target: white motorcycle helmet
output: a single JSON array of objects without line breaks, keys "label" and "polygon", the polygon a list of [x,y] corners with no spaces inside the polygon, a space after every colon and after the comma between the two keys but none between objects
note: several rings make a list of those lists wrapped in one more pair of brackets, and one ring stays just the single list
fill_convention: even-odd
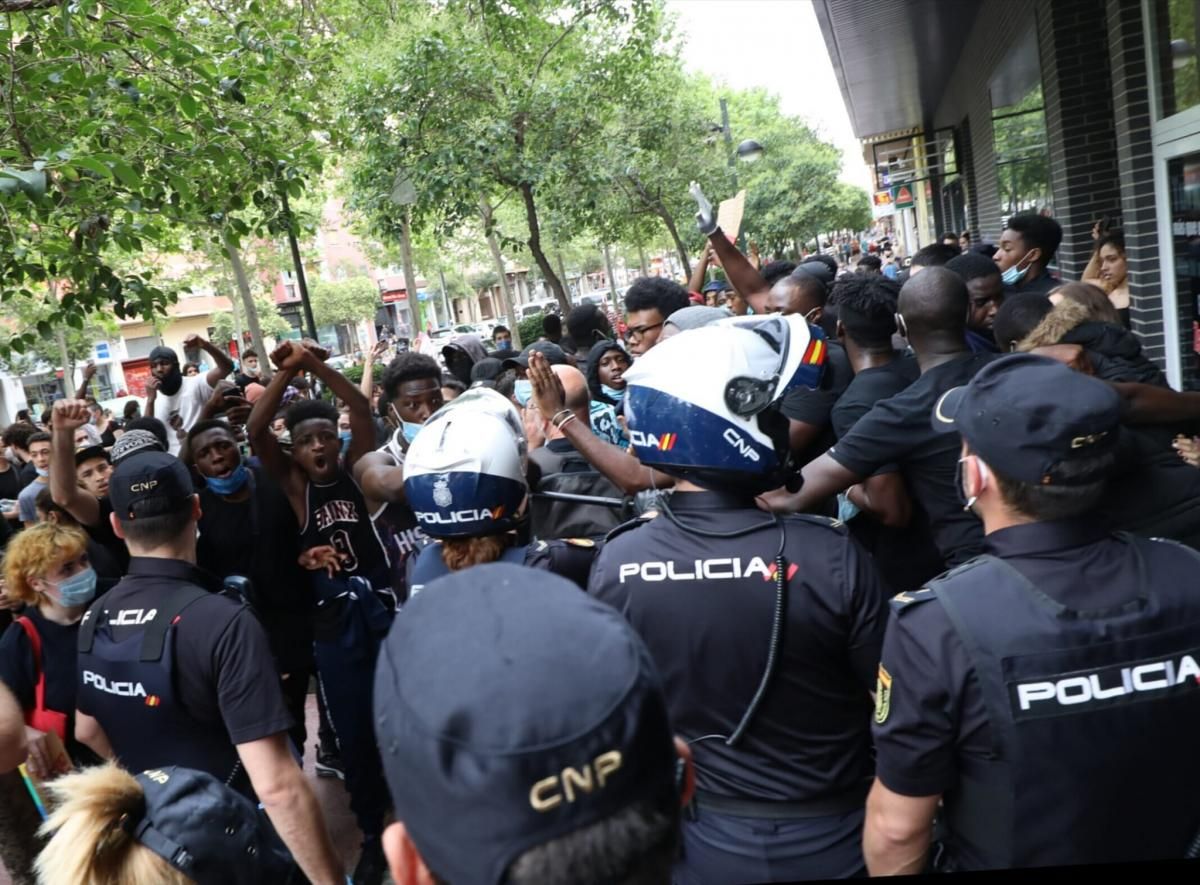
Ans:
[{"label": "white motorcycle helmet", "polygon": [[425,422],[406,452],[404,462],[406,500],[425,534],[436,538],[480,536],[502,532],[515,527],[519,510],[527,494],[525,474],[526,443],[519,414],[506,398],[489,388],[473,388],[441,408]]},{"label": "white motorcycle helmet", "polygon": [[671,337],[640,357],[626,373],[625,417],[632,447],[642,463],[702,485],[718,485],[757,492],[781,485],[791,467],[786,418],[777,409],[786,392],[798,387],[815,388],[820,384],[828,348],[822,332],[800,317],[771,315],[732,318]]}]

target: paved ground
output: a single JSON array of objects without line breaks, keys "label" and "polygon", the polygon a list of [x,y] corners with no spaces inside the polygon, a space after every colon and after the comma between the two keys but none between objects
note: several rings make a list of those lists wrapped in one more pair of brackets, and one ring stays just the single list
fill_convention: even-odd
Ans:
[{"label": "paved ground", "polygon": [[[342,858],[347,872],[352,872],[357,861],[360,847],[360,834],[348,806],[348,795],[341,780],[334,778],[317,778],[314,771],[315,747],[317,728],[317,712],[315,696],[310,693],[306,706],[306,725],[309,737],[305,748],[304,767],[314,786],[314,790],[322,808],[329,831]],[[0,885],[12,885],[12,879],[0,864]]]}]

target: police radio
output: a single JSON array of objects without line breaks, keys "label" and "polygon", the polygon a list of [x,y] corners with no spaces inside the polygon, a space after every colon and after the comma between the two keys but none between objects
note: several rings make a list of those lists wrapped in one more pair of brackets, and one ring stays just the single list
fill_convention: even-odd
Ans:
[{"label": "police radio", "polygon": [[239,575],[230,575],[224,579],[221,593],[235,601],[244,603],[253,610],[257,611],[257,596],[253,581],[247,577]]}]

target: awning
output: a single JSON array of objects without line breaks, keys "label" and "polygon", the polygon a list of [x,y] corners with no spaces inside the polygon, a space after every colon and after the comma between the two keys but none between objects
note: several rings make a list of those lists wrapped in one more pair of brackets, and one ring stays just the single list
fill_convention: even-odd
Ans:
[{"label": "awning", "polygon": [[816,14],[856,136],[862,138],[920,127],[931,120],[949,82],[982,2],[978,0],[814,0]]}]

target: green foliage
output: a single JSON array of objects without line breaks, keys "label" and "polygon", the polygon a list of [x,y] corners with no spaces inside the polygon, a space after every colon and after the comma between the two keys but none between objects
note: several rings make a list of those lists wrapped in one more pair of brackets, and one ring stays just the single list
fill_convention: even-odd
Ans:
[{"label": "green foliage", "polygon": [[[256,293],[253,298],[262,334],[266,338],[280,339],[292,331],[292,326],[280,313],[273,299],[265,294]],[[213,340],[223,346],[225,342],[236,339],[237,333],[234,326],[233,311],[220,311],[212,315],[211,322],[213,329]],[[239,315],[242,325],[242,332],[249,332],[244,312],[239,309]],[[241,298],[236,292],[231,292],[229,298]]]},{"label": "green foliage", "polygon": [[337,281],[316,280],[310,283],[310,298],[315,322],[318,327],[346,324],[354,324],[361,320],[373,320],[380,297],[377,284],[364,275]]},{"label": "green foliage", "polygon": [[90,358],[94,342],[107,340],[111,341],[119,338],[119,328],[113,317],[102,314],[89,314],[80,326],[57,324],[57,301],[46,292],[40,297],[8,299],[0,309],[0,321],[7,327],[6,334],[15,334],[21,330],[37,330],[37,335],[30,346],[25,347],[20,353],[11,353],[2,363],[14,375],[27,375],[46,368],[61,366],[62,358],[56,332],[63,331],[69,361],[72,365]]},{"label": "green foliage", "polygon": [[536,341],[543,336],[543,329],[542,325],[544,313],[538,313],[523,319],[518,322],[518,333],[521,342],[526,346]]},{"label": "green foliage", "polygon": [[[315,39],[314,22],[281,17],[273,4],[243,0],[203,6],[184,0],[80,0],[70,3],[38,3],[0,19],[0,62],[6,70],[0,93],[8,112],[0,165],[47,174],[46,194],[0,189],[0,298],[29,298],[50,280],[66,281],[63,297],[47,321],[80,328],[90,312],[103,309],[124,317],[161,315],[172,296],[134,258],[149,250],[176,251],[193,235],[207,236],[224,225],[238,238],[258,229],[280,229],[279,188],[299,197],[305,175],[321,165],[313,133],[321,107],[320,79],[333,49],[332,41]],[[0,353],[34,347],[33,331],[0,343]]]}]

